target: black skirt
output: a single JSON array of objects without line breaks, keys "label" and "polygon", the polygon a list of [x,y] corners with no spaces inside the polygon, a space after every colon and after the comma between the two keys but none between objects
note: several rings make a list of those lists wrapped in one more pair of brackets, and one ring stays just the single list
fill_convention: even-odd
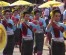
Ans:
[{"label": "black skirt", "polygon": [[32,55],[33,53],[33,40],[22,40],[22,48],[21,55]]},{"label": "black skirt", "polygon": [[65,55],[65,46],[64,42],[57,42],[52,40],[51,45],[51,55]]},{"label": "black skirt", "polygon": [[44,33],[35,33],[35,45],[34,52],[36,53],[38,51],[43,51],[43,47],[44,41]]},{"label": "black skirt", "polygon": [[14,39],[14,35],[8,35],[7,38],[7,43],[5,48],[3,52],[3,55],[5,54],[9,55],[10,53],[12,55],[13,53],[15,41]]},{"label": "black skirt", "polygon": [[22,29],[18,28],[14,31],[15,40],[15,44],[17,44],[21,39],[21,30]]}]

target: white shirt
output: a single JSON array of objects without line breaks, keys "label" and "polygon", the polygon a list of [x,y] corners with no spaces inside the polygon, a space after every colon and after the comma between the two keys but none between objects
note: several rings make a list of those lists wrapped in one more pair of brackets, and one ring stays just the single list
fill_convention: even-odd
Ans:
[{"label": "white shirt", "polygon": [[62,15],[64,10],[64,5],[60,6],[59,7],[60,10],[61,12]]},{"label": "white shirt", "polygon": [[48,8],[44,10],[44,15],[50,16],[49,15],[49,9]]},{"label": "white shirt", "polygon": [[63,20],[66,19],[66,9],[63,13]]}]

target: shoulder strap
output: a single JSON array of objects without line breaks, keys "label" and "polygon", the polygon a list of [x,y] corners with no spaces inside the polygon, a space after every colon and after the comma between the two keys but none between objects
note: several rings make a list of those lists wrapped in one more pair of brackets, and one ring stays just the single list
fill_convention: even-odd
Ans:
[{"label": "shoulder strap", "polygon": [[33,38],[34,40],[34,33],[32,29],[33,28],[31,28],[25,23],[22,24],[26,26],[25,27],[30,29],[32,32]]},{"label": "shoulder strap", "polygon": [[29,27],[31,26],[28,26],[24,21],[23,25],[27,28],[28,28],[32,31],[33,30]]},{"label": "shoulder strap", "polygon": [[22,24],[26,27],[27,30],[27,25],[24,21]]}]

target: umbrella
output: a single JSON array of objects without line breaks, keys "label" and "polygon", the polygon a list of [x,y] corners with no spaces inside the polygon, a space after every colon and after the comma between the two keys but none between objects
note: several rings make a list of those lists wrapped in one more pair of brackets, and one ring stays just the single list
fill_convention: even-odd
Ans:
[{"label": "umbrella", "polygon": [[41,5],[37,8],[49,8],[50,6],[51,5],[45,3]]},{"label": "umbrella", "polygon": [[62,2],[54,1],[47,1],[49,2],[45,2],[50,5],[60,4]]},{"label": "umbrella", "polygon": [[3,25],[1,23],[0,26],[0,52],[4,52],[3,51],[6,46],[7,42],[7,33]]},{"label": "umbrella", "polygon": [[0,1],[0,6],[9,6],[11,4],[9,3],[4,1]]},{"label": "umbrella", "polygon": [[32,4],[29,6],[35,6],[37,4]]},{"label": "umbrella", "polygon": [[51,7],[58,7],[64,5],[64,3],[60,3],[62,4],[56,4]]},{"label": "umbrella", "polygon": [[63,4],[63,3],[56,1],[49,1],[45,3],[44,3],[38,7],[40,8],[44,8],[47,7],[45,8],[52,7],[53,7],[53,5],[57,6],[58,4],[58,6],[62,4]]},{"label": "umbrella", "polygon": [[21,5],[32,5],[32,3],[26,1],[22,1],[20,0],[18,1],[17,1],[11,4],[10,6]]}]

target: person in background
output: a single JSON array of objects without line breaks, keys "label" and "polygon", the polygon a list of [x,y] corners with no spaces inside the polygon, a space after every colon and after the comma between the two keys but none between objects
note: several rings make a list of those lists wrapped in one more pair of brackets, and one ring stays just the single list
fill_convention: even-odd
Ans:
[{"label": "person in background", "polygon": [[44,12],[44,16],[43,14],[46,24],[48,24],[50,19],[50,12],[49,8],[45,8],[43,12]]},{"label": "person in background", "polygon": [[13,13],[13,14],[11,18],[14,22],[16,25],[17,23],[20,19],[20,14],[19,16],[18,10],[14,10]]},{"label": "person in background", "polygon": [[63,22],[66,22],[66,5],[64,5],[64,9],[63,16]]},{"label": "person in background", "polygon": [[30,23],[33,19],[33,14],[32,13],[33,7],[29,7],[29,9],[27,10],[30,14],[30,18],[29,21]]},{"label": "person in background", "polygon": [[61,17],[60,22],[63,22],[63,16],[64,8],[64,4],[58,7],[60,9],[61,13]]},{"label": "person in background", "polygon": [[[63,22],[66,26],[66,5],[64,5],[64,9],[63,16]],[[66,40],[66,37],[64,35],[64,40]],[[66,31],[63,32],[66,33]]]},{"label": "person in background", "polygon": [[43,49],[44,40],[44,36],[46,25],[45,20],[44,19],[40,17],[40,13],[41,14],[39,10],[35,10],[37,11],[34,11],[34,16],[35,14],[34,19],[32,22],[36,25],[38,25],[34,28],[35,38],[35,43],[34,54],[37,53],[37,55],[42,55]]},{"label": "person in background", "polygon": [[[20,36],[19,33],[20,33],[19,28],[19,24],[18,24],[20,20],[20,16],[18,12],[18,10],[14,10],[13,13],[12,17],[10,18],[13,20],[14,24],[14,30],[15,42],[15,47],[19,47],[16,45],[18,45],[19,37]],[[17,34],[17,32],[18,32],[18,33]]]}]

